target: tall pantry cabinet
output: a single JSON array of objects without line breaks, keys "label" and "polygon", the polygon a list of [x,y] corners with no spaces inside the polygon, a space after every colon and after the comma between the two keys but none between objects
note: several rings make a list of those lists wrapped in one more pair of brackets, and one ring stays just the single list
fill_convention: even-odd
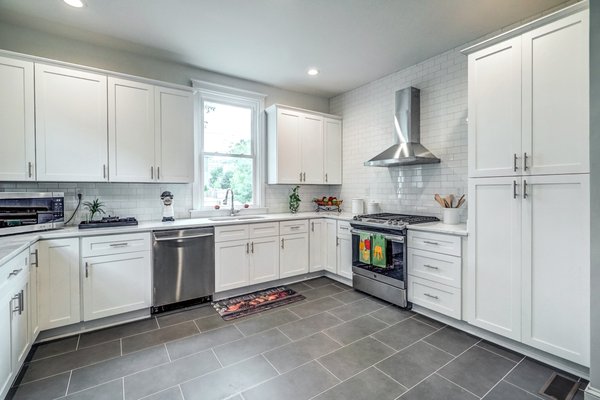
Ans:
[{"label": "tall pantry cabinet", "polygon": [[465,315],[469,323],[585,366],[589,366],[590,191],[589,184],[589,100],[588,10],[582,10],[544,24],[534,22],[530,30],[485,48],[478,47],[468,54],[469,94],[469,261],[466,273],[469,288],[465,301]]}]

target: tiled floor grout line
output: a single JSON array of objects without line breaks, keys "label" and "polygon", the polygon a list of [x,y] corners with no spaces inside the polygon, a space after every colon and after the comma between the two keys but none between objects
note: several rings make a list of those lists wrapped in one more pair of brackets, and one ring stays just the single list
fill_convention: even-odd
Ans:
[{"label": "tiled floor grout line", "polygon": [[116,378],[91,386],[87,388],[76,391],[68,394],[70,396],[86,391],[90,389],[93,389],[106,384],[119,380],[124,380],[125,377],[129,376],[131,375],[126,375],[128,376],[120,377]]},{"label": "tiled floor grout line", "polygon": [[391,346],[376,338],[371,335],[369,335],[369,337],[378,342],[389,348],[395,352],[397,352],[397,350]]},{"label": "tiled floor grout line", "polygon": [[383,323],[389,326],[391,326],[390,324],[378,318],[373,315],[372,314],[376,312],[382,310],[381,309],[377,310],[376,310],[371,313],[367,314],[365,314],[377,320],[378,321]]},{"label": "tiled floor grout line", "polygon": [[125,382],[124,377],[121,378],[122,384],[123,400],[125,400]]},{"label": "tiled floor grout line", "polygon": [[508,381],[504,380],[504,378],[497,383],[503,382],[518,389],[539,399],[544,400],[544,398],[543,398],[537,394],[533,393],[530,392]]},{"label": "tiled floor grout line", "polygon": [[167,343],[165,343],[167,342],[163,343],[164,348],[166,352],[169,362],[171,363],[174,361],[171,358],[170,354],[168,350]]},{"label": "tiled floor grout line", "polygon": [[518,361],[513,360],[507,357],[497,353],[492,350],[488,349],[478,345],[477,347],[487,351],[488,352],[498,356],[514,363],[517,363],[521,361],[526,358],[526,356],[522,356],[520,360]]},{"label": "tiled floor grout line", "polygon": [[183,400],[185,400],[185,396],[182,389],[181,384],[177,385],[177,387],[178,387]]},{"label": "tiled floor grout line", "polygon": [[78,334],[77,342],[75,350],[76,352],[79,348],[79,346],[81,339],[81,334]]},{"label": "tiled floor grout line", "polygon": [[224,368],[223,364],[222,363],[214,350],[214,347],[211,347],[210,349],[218,362],[222,369],[223,368]]},{"label": "tiled floor grout line", "polygon": [[292,342],[294,342],[294,340],[292,338],[285,334],[286,333],[282,331],[279,326],[276,326],[275,329],[276,329],[288,339]]},{"label": "tiled floor grout line", "polygon": [[375,365],[372,366],[372,367],[395,382],[401,386],[406,391],[409,389],[404,385],[391,376],[381,369]]},{"label": "tiled floor grout line", "polygon": [[[344,346],[344,344],[331,336],[325,331],[331,328],[327,328],[326,330],[323,330],[316,333],[321,333],[341,346],[340,348]],[[313,335],[310,335],[306,337],[309,337]]]},{"label": "tiled floor grout line", "polygon": [[510,374],[515,369],[523,362],[524,358],[521,360],[512,367],[506,374],[502,376],[503,377],[491,387],[482,397],[483,398],[489,394],[494,388]]},{"label": "tiled floor grout line", "polygon": [[260,356],[276,371],[278,375],[282,375],[282,373],[277,369],[275,365],[274,366],[268,358],[267,358],[265,354],[261,354]]},{"label": "tiled floor grout line", "polygon": [[71,370],[69,376],[69,377],[66,388],[65,392],[65,396],[67,396],[71,380],[73,372],[73,370]]},{"label": "tiled floor grout line", "polygon": [[154,318],[158,328],[156,329],[161,329],[160,323],[158,319],[158,317],[154,316]]},{"label": "tiled floor grout line", "polygon": [[418,322],[426,325],[437,330],[440,330],[448,326],[449,325],[444,324],[440,327],[437,327],[433,325],[423,321],[421,319],[417,318],[415,318],[421,314],[416,314],[409,318],[411,318],[416,321]]},{"label": "tiled floor grout line", "polygon": [[123,342],[122,337],[120,340],[119,338],[120,350],[120,356],[123,356]]},{"label": "tiled floor grout line", "polygon": [[[453,357],[457,356],[443,349],[432,344],[423,338],[423,339],[420,340],[422,341],[428,345]],[[438,332],[433,332],[436,333]]]},{"label": "tiled floor grout line", "polygon": [[465,391],[470,394],[479,399],[481,399],[484,397],[477,395],[469,390],[445,377],[436,372],[435,375],[445,380],[455,386]]}]

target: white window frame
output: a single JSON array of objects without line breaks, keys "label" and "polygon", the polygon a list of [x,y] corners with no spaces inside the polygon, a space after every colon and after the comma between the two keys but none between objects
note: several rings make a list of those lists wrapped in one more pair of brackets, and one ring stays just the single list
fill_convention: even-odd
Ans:
[{"label": "white window frame", "polygon": [[251,135],[252,145],[251,152],[253,160],[253,193],[254,201],[253,208],[264,208],[265,200],[266,154],[265,120],[264,115],[266,95],[259,93],[192,79],[195,101],[195,108],[197,112],[196,127],[195,169],[196,173],[193,188],[193,207],[197,210],[207,211],[213,209],[214,204],[203,204],[204,194],[204,155],[221,155],[216,153],[204,153],[204,137],[203,133],[204,123],[204,102],[208,101],[249,108],[252,110],[252,128]]}]

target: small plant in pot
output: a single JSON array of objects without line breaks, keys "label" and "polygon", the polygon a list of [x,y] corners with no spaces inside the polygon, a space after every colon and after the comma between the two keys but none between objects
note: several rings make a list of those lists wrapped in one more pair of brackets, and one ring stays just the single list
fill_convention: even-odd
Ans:
[{"label": "small plant in pot", "polygon": [[295,186],[292,190],[291,194],[289,196],[289,208],[292,213],[296,213],[298,211],[300,204],[301,200],[298,192],[300,187],[299,186]]},{"label": "small plant in pot", "polygon": [[106,213],[103,208],[106,205],[100,201],[100,200],[96,198],[91,202],[87,201],[83,203],[85,209],[87,209],[89,214],[89,221],[93,221],[96,214],[100,215],[101,214],[106,214]]}]

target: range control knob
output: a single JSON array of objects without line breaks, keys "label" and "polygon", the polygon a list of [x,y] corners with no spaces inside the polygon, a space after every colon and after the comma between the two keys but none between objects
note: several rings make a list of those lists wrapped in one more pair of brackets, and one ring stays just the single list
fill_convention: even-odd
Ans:
[{"label": "range control knob", "polygon": [[389,220],[387,223],[391,225],[393,222],[394,221]]}]

